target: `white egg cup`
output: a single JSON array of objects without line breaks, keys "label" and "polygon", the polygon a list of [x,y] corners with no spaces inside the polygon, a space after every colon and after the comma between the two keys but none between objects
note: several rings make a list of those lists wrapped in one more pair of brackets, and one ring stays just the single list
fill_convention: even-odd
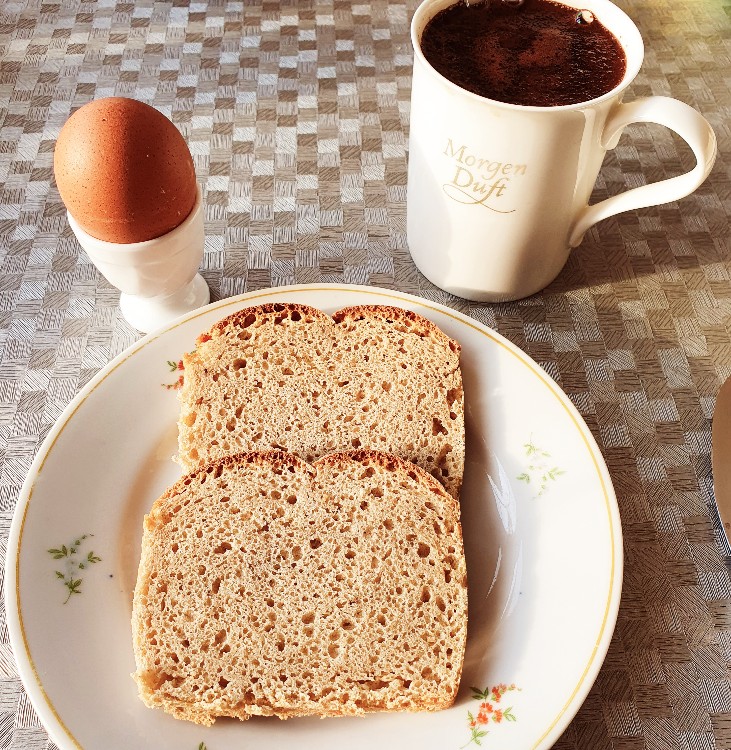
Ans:
[{"label": "white egg cup", "polygon": [[125,319],[138,330],[145,333],[158,329],[176,318],[210,302],[210,292],[206,282],[197,271],[203,255],[205,241],[201,189],[198,184],[196,201],[189,215],[182,224],[160,237],[137,243],[114,243],[96,239],[83,230],[71,215],[67,214],[69,223],[78,240],[90,259],[106,279],[121,292],[120,309]]}]

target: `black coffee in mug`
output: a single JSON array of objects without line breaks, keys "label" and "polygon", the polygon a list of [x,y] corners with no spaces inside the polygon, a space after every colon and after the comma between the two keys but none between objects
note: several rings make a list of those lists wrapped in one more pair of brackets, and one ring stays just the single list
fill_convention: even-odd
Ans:
[{"label": "black coffee in mug", "polygon": [[490,99],[513,104],[544,107],[567,105],[588,101],[609,92],[622,81],[626,68],[626,56],[617,38],[588,11],[572,8],[551,0],[488,0],[481,2],[460,2],[439,12],[427,23],[421,38],[421,49],[428,62],[443,76],[462,88]]}]

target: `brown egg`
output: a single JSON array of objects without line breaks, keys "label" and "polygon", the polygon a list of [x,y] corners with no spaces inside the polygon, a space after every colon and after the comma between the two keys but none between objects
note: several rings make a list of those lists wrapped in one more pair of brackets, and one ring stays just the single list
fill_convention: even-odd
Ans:
[{"label": "brown egg", "polygon": [[193,161],[184,138],[169,119],[149,105],[129,98],[112,97],[93,101],[80,108],[67,120],[58,137],[54,155],[54,172],[60,194],[70,214],[87,233],[98,239],[115,243],[134,243],[158,237],[172,230],[186,219],[196,202],[197,188]]}]

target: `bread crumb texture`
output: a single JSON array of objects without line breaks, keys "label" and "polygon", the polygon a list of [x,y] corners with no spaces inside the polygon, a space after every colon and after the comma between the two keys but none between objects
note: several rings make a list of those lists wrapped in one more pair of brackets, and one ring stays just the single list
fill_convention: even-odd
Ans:
[{"label": "bread crumb texture", "polygon": [[274,451],[223,458],[181,479],[155,502],[146,520],[132,616],[137,683],[142,700],[150,707],[159,707],[177,717],[210,726],[218,716],[274,715],[279,717],[356,715],[371,711],[438,710],[450,706],[456,696],[463,662],[467,627],[467,585],[458,504],[430,475],[397,457],[370,451],[334,454],[310,465],[291,454]]},{"label": "bread crumb texture", "polygon": [[248,451],[277,449],[295,453],[309,462],[332,452],[364,448],[391,453],[412,461],[437,478],[455,498],[459,496],[464,467],[464,410],[459,344],[426,319],[410,311],[388,306],[361,306],[342,309],[331,317],[316,309],[298,304],[266,304],[236,312],[199,337],[196,350],[184,356],[184,383],[179,393],[180,403],[178,460],[186,472],[222,456]]}]

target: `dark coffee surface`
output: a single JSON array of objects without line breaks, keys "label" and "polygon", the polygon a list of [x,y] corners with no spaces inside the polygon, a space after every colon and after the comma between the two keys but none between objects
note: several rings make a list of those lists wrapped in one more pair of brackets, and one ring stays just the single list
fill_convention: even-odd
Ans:
[{"label": "dark coffee surface", "polygon": [[579,11],[549,0],[526,0],[519,4],[503,0],[491,0],[467,5],[461,2],[440,12],[427,24],[421,39],[422,51],[429,63],[442,75],[462,88],[490,99],[516,104],[548,107],[572,104],[591,100],[613,89],[623,78],[626,67],[626,57],[617,39],[598,19],[586,15],[579,20]]}]

